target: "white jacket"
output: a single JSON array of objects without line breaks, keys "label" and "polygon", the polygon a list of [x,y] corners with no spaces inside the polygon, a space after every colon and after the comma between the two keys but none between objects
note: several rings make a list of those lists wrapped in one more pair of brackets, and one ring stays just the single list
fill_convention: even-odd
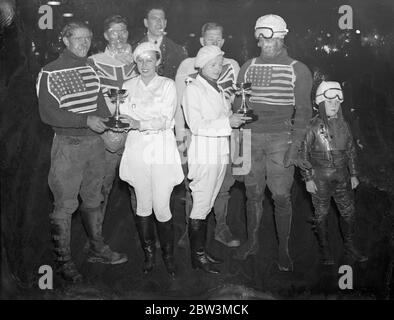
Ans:
[{"label": "white jacket", "polygon": [[219,164],[228,163],[229,159],[229,137],[231,134],[231,128],[229,120],[230,115],[232,114],[230,104],[226,99],[222,91],[218,92],[202,77],[198,74],[197,78],[189,83],[186,88],[182,100],[186,121],[192,133],[192,139],[188,151],[188,160],[189,164]]},{"label": "white jacket", "polygon": [[130,130],[125,144],[125,148],[121,162],[119,171],[121,179],[126,181],[133,185],[141,179],[140,174],[136,169],[141,165],[141,161],[148,166],[153,165],[166,166],[163,173],[163,179],[170,179],[176,185],[183,181],[184,176],[181,166],[181,162],[173,130],[174,124],[174,116],[177,98],[174,80],[156,75],[146,86],[139,76],[128,81],[124,84],[123,88],[127,90],[128,96],[126,100],[120,107],[120,113],[130,115],[133,119],[141,121],[141,130]]}]

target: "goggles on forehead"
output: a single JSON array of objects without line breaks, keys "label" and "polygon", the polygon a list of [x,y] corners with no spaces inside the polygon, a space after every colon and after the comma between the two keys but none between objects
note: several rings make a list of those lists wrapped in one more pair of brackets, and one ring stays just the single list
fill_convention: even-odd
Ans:
[{"label": "goggles on forehead", "polygon": [[272,28],[268,27],[260,27],[255,30],[255,38],[258,39],[264,38],[265,39],[270,39],[274,37],[274,34],[283,34],[283,35],[287,34],[288,30],[287,29],[283,31],[274,31]]},{"label": "goggles on forehead", "polygon": [[324,92],[318,95],[316,95],[316,97],[320,96],[324,96],[324,98],[332,100],[333,99],[337,98],[340,102],[344,101],[343,93],[341,89],[337,88],[331,88],[324,91]]},{"label": "goggles on forehead", "polygon": [[116,36],[122,35],[126,35],[128,31],[127,29],[113,30],[115,29],[110,29],[108,30],[111,35],[118,35]]}]

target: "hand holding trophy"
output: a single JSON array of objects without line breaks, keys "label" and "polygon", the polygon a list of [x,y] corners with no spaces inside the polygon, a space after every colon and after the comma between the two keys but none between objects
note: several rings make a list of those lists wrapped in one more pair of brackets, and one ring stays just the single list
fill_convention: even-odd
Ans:
[{"label": "hand holding trophy", "polygon": [[115,103],[116,105],[115,113],[113,117],[109,118],[109,120],[105,123],[106,125],[110,130],[118,132],[127,130],[129,128],[129,124],[121,121],[120,112],[119,110],[120,104],[124,102],[127,96],[127,91],[124,89],[118,89],[110,88],[108,94],[110,98],[112,103]]},{"label": "hand holding trophy", "polygon": [[246,120],[246,123],[250,123],[255,121],[258,120],[258,116],[254,114],[253,109],[249,107],[246,101],[246,95],[249,95],[251,92],[251,83],[245,83],[241,82],[243,83],[239,83],[232,85],[235,90],[235,95],[241,95],[242,99],[242,102],[240,107],[237,111],[236,113],[241,114],[245,117],[251,118],[249,119],[251,120]]}]

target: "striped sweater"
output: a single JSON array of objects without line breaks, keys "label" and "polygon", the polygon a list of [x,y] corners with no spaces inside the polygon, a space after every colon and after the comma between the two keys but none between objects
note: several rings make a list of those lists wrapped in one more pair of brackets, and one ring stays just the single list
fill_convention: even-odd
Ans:
[{"label": "striped sweater", "polygon": [[[276,133],[292,131],[292,141],[300,142],[304,135],[305,129],[312,114],[311,99],[312,76],[309,70],[304,64],[289,57],[285,48],[277,57],[270,59],[265,59],[261,56],[248,61],[242,66],[238,76],[237,82],[252,82],[252,88],[251,94],[248,98],[248,105],[253,108],[254,112],[260,118],[247,126],[251,128],[253,133]],[[241,101],[238,97],[233,105],[235,111],[239,108]]]},{"label": "striped sweater", "polygon": [[75,136],[94,135],[95,133],[87,127],[87,116],[94,115],[104,117],[110,116],[109,111],[105,104],[104,98],[100,92],[100,81],[93,68],[86,64],[86,58],[82,58],[75,55],[67,49],[59,56],[59,58],[45,66],[39,74],[37,82],[37,90],[39,102],[39,110],[42,121],[52,126],[56,133],[62,135],[71,135]]}]

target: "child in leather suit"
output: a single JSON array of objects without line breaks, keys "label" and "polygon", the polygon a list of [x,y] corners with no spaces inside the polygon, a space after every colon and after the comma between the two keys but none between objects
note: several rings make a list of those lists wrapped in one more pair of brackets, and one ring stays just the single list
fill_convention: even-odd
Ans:
[{"label": "child in leather suit", "polygon": [[334,264],[329,248],[328,237],[328,215],[331,197],[333,197],[343,220],[342,228],[345,250],[349,257],[358,262],[365,262],[368,258],[360,254],[353,244],[355,213],[354,189],[358,186],[356,159],[356,151],[351,132],[348,125],[342,116],[341,105],[343,101],[343,93],[339,82],[323,81],[318,88],[316,94],[316,103],[319,107],[319,114],[312,119],[301,147],[301,155],[302,159],[311,163],[312,167],[302,172],[306,182],[307,191],[311,193],[313,205],[315,210],[313,221],[324,265],[330,265]]}]

